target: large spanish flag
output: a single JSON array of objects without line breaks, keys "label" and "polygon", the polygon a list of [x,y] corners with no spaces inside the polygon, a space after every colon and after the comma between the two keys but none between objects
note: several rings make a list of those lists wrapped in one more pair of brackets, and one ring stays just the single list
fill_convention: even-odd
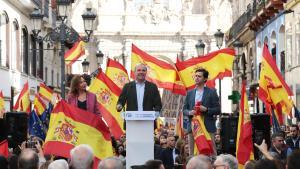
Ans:
[{"label": "large spanish flag", "polygon": [[71,65],[83,55],[85,54],[85,50],[84,45],[85,47],[85,41],[84,43],[81,39],[80,41],[76,42],[72,48],[66,52],[64,57],[65,59],[65,61],[67,65]]},{"label": "large spanish flag", "polygon": [[177,116],[175,130],[176,135],[180,137],[178,138],[184,138],[183,122],[183,113],[184,112],[180,111]]},{"label": "large spanish flag", "polygon": [[175,67],[168,63],[158,59],[154,57],[143,51],[134,45],[132,44],[131,66],[131,78],[135,79],[134,74],[134,69],[136,65],[142,63],[146,65],[147,67],[147,75],[146,79],[151,82],[155,83],[159,88],[163,88],[177,94],[185,95],[186,93],[185,87],[184,87],[182,82],[181,82],[177,71]]},{"label": "large spanish flag", "polygon": [[34,104],[33,102],[35,110],[38,115],[42,115],[42,113],[46,110],[46,106],[45,104],[42,100],[38,94],[35,95]]},{"label": "large spanish flag", "polygon": [[109,58],[108,58],[106,70],[106,74],[121,90],[125,84],[129,82],[129,79],[127,71],[124,67],[124,66],[120,64],[120,63]]},{"label": "large spanish flag", "polygon": [[89,88],[89,91],[93,93],[97,96],[97,100],[99,104],[99,110],[100,110],[103,117],[109,127],[112,134],[116,139],[118,139],[124,134],[123,125],[124,121],[121,116],[121,113],[120,113],[116,111],[116,107],[119,95],[121,94],[121,89],[110,79],[101,71],[100,70],[97,76],[93,81]]},{"label": "large spanish flag", "polygon": [[30,103],[29,90],[29,86],[27,81],[24,85],[24,86],[21,92],[20,93],[16,103],[13,108],[13,110],[17,111],[21,111],[25,112],[30,113]]},{"label": "large spanish flag", "polygon": [[0,114],[4,113],[5,111],[4,98],[2,91],[0,91]]},{"label": "large spanish flag", "polygon": [[113,150],[111,142],[110,133],[108,128],[102,119],[92,113],[85,111],[74,106],[68,104],[63,100],[61,100],[54,109],[51,114],[49,127],[44,146],[44,153],[69,158],[70,150],[76,146],[82,144],[88,144],[93,150],[94,155],[99,159],[102,159],[113,155]]},{"label": "large spanish flag", "polygon": [[48,87],[43,83],[40,83],[39,92],[39,96],[40,96],[44,99],[49,102],[52,100],[53,94],[53,90]]},{"label": "large spanish flag", "polygon": [[238,161],[239,167],[239,169],[243,169],[245,164],[248,160],[253,160],[254,158],[253,150],[252,133],[252,126],[249,109],[247,96],[246,91],[246,81],[243,81],[242,86],[241,95],[240,106],[239,117],[238,126],[236,146],[236,156]]},{"label": "large spanish flag", "polygon": [[232,69],[235,52],[234,50],[229,48],[225,48],[225,49],[218,50],[201,57],[192,58],[188,60],[184,61],[177,62],[176,65],[177,69],[185,87],[189,90],[195,87],[195,83],[193,78],[195,70],[196,70],[202,67],[206,69],[209,73],[208,81],[207,81],[206,85],[210,87],[214,87],[215,85],[215,81],[217,78],[221,79],[224,77],[230,77],[232,74]]},{"label": "large spanish flag", "polygon": [[293,107],[293,104],[289,97],[293,95],[292,91],[290,89],[282,77],[279,71],[275,62],[274,62],[272,57],[266,45],[264,45],[262,56],[263,54],[263,56],[261,64],[261,69],[259,83],[258,97],[263,101],[267,108],[268,113],[271,113],[272,106],[275,110],[275,114],[278,114],[275,116],[281,116],[281,113],[290,114]]},{"label": "large spanish flag", "polygon": [[195,148],[194,152],[196,152],[200,154],[211,155],[212,155],[214,151],[210,135],[206,129],[205,125],[204,124],[204,116],[200,115],[196,115],[198,116],[194,116],[192,120],[192,131],[195,142]]}]

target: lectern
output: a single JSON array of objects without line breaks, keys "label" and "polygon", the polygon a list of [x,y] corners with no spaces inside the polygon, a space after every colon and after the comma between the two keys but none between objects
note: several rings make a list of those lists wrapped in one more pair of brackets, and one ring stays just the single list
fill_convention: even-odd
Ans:
[{"label": "lectern", "polygon": [[124,117],[126,121],[126,169],[130,169],[130,166],[135,165],[141,165],[145,163],[147,161],[154,158],[154,125],[153,121],[155,120],[156,116],[154,111],[126,111]]}]

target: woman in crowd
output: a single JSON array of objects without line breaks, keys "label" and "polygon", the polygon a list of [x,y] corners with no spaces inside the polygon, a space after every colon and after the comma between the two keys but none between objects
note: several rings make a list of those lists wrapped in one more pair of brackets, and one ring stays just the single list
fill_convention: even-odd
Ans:
[{"label": "woman in crowd", "polygon": [[70,88],[70,92],[67,97],[67,102],[70,104],[79,108],[95,114],[101,116],[98,106],[96,95],[87,91],[86,89],[87,85],[86,81],[83,76],[76,75],[72,78]]}]

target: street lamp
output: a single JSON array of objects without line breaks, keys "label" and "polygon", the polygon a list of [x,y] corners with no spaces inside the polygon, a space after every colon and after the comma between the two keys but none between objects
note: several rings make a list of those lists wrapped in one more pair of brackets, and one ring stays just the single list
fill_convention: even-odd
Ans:
[{"label": "street lamp", "polygon": [[63,21],[67,18],[68,14],[68,13],[70,10],[71,1],[69,0],[57,0],[57,7],[58,15],[59,19]]},{"label": "street lamp", "polygon": [[239,61],[239,59],[241,56],[243,52],[243,45],[240,41],[236,40],[233,44],[234,50],[235,50],[235,54],[237,57],[237,61]]},{"label": "street lamp", "polygon": [[214,35],[214,36],[216,40],[216,44],[219,49],[222,47],[223,43],[224,33],[220,31],[222,30],[219,29],[218,30]]},{"label": "street lamp", "polygon": [[[218,48],[219,49],[222,47],[223,43],[224,33],[220,31],[222,30],[218,29],[216,33],[215,32],[214,36],[216,40],[216,45]],[[222,100],[221,85],[221,79],[219,79],[219,95],[221,110],[222,112]]]},{"label": "street lamp", "polygon": [[98,50],[96,54],[98,67],[100,67],[103,62],[104,55],[100,49],[99,52]]},{"label": "street lamp", "polygon": [[87,10],[82,16],[84,23],[84,28],[87,36],[85,37],[80,37],[78,33],[72,28],[68,27],[65,22],[66,18],[67,20],[68,13],[70,9],[71,1],[69,0],[57,0],[58,19],[62,21],[61,22],[59,26],[55,28],[44,37],[42,39],[42,37],[38,35],[41,30],[41,25],[43,16],[38,9],[34,10],[31,14],[30,17],[33,23],[34,28],[32,31],[35,39],[39,41],[54,42],[60,42],[61,48],[60,46],[61,68],[61,95],[64,100],[65,96],[65,61],[64,57],[65,53],[65,43],[69,43],[72,44],[80,40],[85,41],[83,42],[88,42],[93,31],[93,23],[96,17],[96,13],[95,15],[91,10],[91,8],[88,8]]},{"label": "street lamp", "polygon": [[83,73],[86,74],[88,73],[89,64],[90,64],[85,58],[84,61],[82,63]]},{"label": "street lamp", "polygon": [[198,40],[198,42],[195,46],[195,47],[197,51],[197,55],[199,56],[203,56],[204,54],[205,45],[202,40]]}]

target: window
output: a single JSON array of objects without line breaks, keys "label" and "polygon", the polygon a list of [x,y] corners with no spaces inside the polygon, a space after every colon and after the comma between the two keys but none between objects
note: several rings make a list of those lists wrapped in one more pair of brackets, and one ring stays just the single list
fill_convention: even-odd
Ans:
[{"label": "window", "polygon": [[29,62],[28,53],[29,49],[28,48],[28,32],[26,27],[22,28],[22,36],[21,40],[22,56],[22,71],[27,74],[29,73],[29,64],[28,60]]},{"label": "window", "polygon": [[14,70],[20,70],[20,65],[19,52],[20,54],[19,45],[19,26],[17,21],[16,19],[13,23],[12,40],[12,49],[14,49],[10,51],[12,51],[11,57],[12,63],[11,68]]},{"label": "window", "polygon": [[45,81],[44,79],[46,85],[47,83],[48,85],[48,69],[49,68],[45,67]]},{"label": "window", "polygon": [[39,42],[39,46],[37,61],[37,77],[40,77],[38,78],[43,79],[43,42]]},{"label": "window", "polygon": [[37,73],[36,69],[37,63],[36,63],[37,61],[37,57],[36,59],[37,53],[36,41],[35,39],[32,34],[31,37],[31,54],[32,52],[31,59],[31,76],[32,74],[35,78],[36,77],[36,73]]},{"label": "window", "polygon": [[295,35],[296,41],[295,45],[296,52],[295,59],[294,57],[296,63],[295,64],[299,65],[300,63],[300,23],[296,24],[296,37]]},{"label": "window", "polygon": [[51,85],[54,86],[54,70],[51,70]]},{"label": "window", "polygon": [[7,13],[4,11],[3,11],[0,17],[1,18],[0,21],[1,21],[0,25],[1,27],[0,26],[1,47],[1,66],[9,67],[9,35],[9,19]]},{"label": "window", "polygon": [[61,86],[59,84],[59,73],[57,73],[57,87]]},{"label": "window", "polygon": [[293,63],[292,56],[292,29],[291,26],[288,30],[287,28],[286,41],[286,54],[287,64],[287,68],[293,67],[292,66],[292,61]]}]

